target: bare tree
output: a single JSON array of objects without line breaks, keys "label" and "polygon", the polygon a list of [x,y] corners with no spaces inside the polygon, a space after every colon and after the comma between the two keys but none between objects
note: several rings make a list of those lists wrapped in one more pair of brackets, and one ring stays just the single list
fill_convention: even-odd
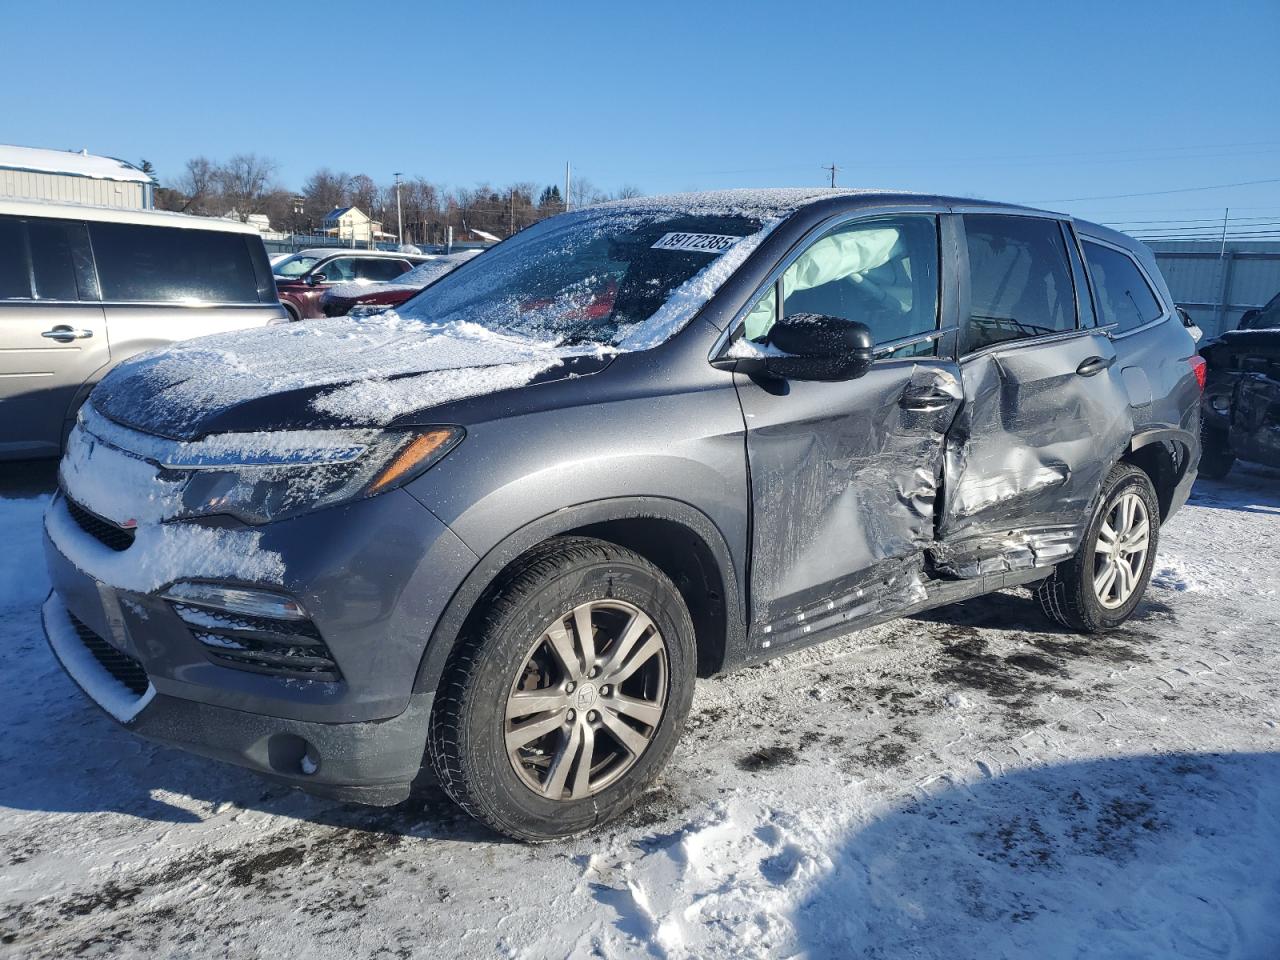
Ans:
[{"label": "bare tree", "polygon": [[607,199],[607,195],[602,192],[587,178],[576,176],[571,182],[570,191],[571,208],[578,209],[593,205]]},{"label": "bare tree", "polygon": [[643,192],[637,187],[631,184],[624,184],[618,189],[614,195],[614,199],[631,199],[644,196]]},{"label": "bare tree", "polygon": [[215,165],[204,156],[188,159],[182,174],[169,187],[157,192],[156,202],[161,208],[196,214],[210,214],[217,190],[215,178]]},{"label": "bare tree", "polygon": [[214,178],[220,190],[224,213],[234,211],[243,223],[252,214],[262,213],[266,205],[266,199],[273,191],[273,179],[278,166],[274,160],[251,153],[235,155],[215,169]]}]

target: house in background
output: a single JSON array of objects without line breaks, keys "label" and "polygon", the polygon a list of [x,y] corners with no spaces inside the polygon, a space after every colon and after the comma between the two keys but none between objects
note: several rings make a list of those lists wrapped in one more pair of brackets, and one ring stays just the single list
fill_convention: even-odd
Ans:
[{"label": "house in background", "polygon": [[322,221],[322,229],[324,233],[341,241],[370,244],[377,241],[398,239],[396,235],[383,231],[381,222],[373,220],[357,207],[339,207],[329,212]]},{"label": "house in background", "polygon": [[153,205],[153,184],[149,176],[127,162],[88,153],[6,145],[0,145],[0,198],[40,200],[64,203],[83,204],[131,209],[150,209]]}]

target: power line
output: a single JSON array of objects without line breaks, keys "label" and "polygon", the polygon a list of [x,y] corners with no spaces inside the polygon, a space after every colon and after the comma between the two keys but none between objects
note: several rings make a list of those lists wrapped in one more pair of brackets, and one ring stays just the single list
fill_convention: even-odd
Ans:
[{"label": "power line", "polygon": [[1280,183],[1280,178],[1269,178],[1264,179],[1224,184],[1211,185],[1163,190],[1110,195],[1044,200],[1031,200],[1026,203],[1037,204],[1066,203],[1166,195],[1267,184]]}]

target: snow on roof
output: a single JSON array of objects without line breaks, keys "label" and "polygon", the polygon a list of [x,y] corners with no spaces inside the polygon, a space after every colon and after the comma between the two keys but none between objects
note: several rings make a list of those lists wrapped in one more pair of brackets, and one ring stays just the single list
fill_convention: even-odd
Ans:
[{"label": "snow on roof", "polygon": [[66,219],[95,222],[128,223],[260,235],[256,226],[216,217],[206,217],[167,211],[118,208],[79,204],[63,204],[40,200],[11,200],[0,197],[0,215],[27,216]]},{"label": "snow on roof", "polygon": [[838,197],[910,195],[906,190],[801,187],[797,188],[739,189],[671,194],[610,201],[592,206],[591,210],[609,209],[630,212],[650,212],[673,211],[695,215],[745,216],[763,220],[786,216],[809,203]]},{"label": "snow on roof", "polygon": [[89,154],[85,151],[78,152],[0,144],[0,168],[41,172],[127,182],[151,183],[150,177],[127,162],[113,158]]}]

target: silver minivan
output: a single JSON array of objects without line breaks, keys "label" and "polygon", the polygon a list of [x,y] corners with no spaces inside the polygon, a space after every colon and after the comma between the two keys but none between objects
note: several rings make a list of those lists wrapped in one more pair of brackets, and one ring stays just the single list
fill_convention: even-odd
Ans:
[{"label": "silver minivan", "polygon": [[124,210],[0,199],[0,460],[56,456],[85,396],[111,367],[136,353],[189,338],[286,321],[260,235],[254,227],[236,222],[146,210]]}]

